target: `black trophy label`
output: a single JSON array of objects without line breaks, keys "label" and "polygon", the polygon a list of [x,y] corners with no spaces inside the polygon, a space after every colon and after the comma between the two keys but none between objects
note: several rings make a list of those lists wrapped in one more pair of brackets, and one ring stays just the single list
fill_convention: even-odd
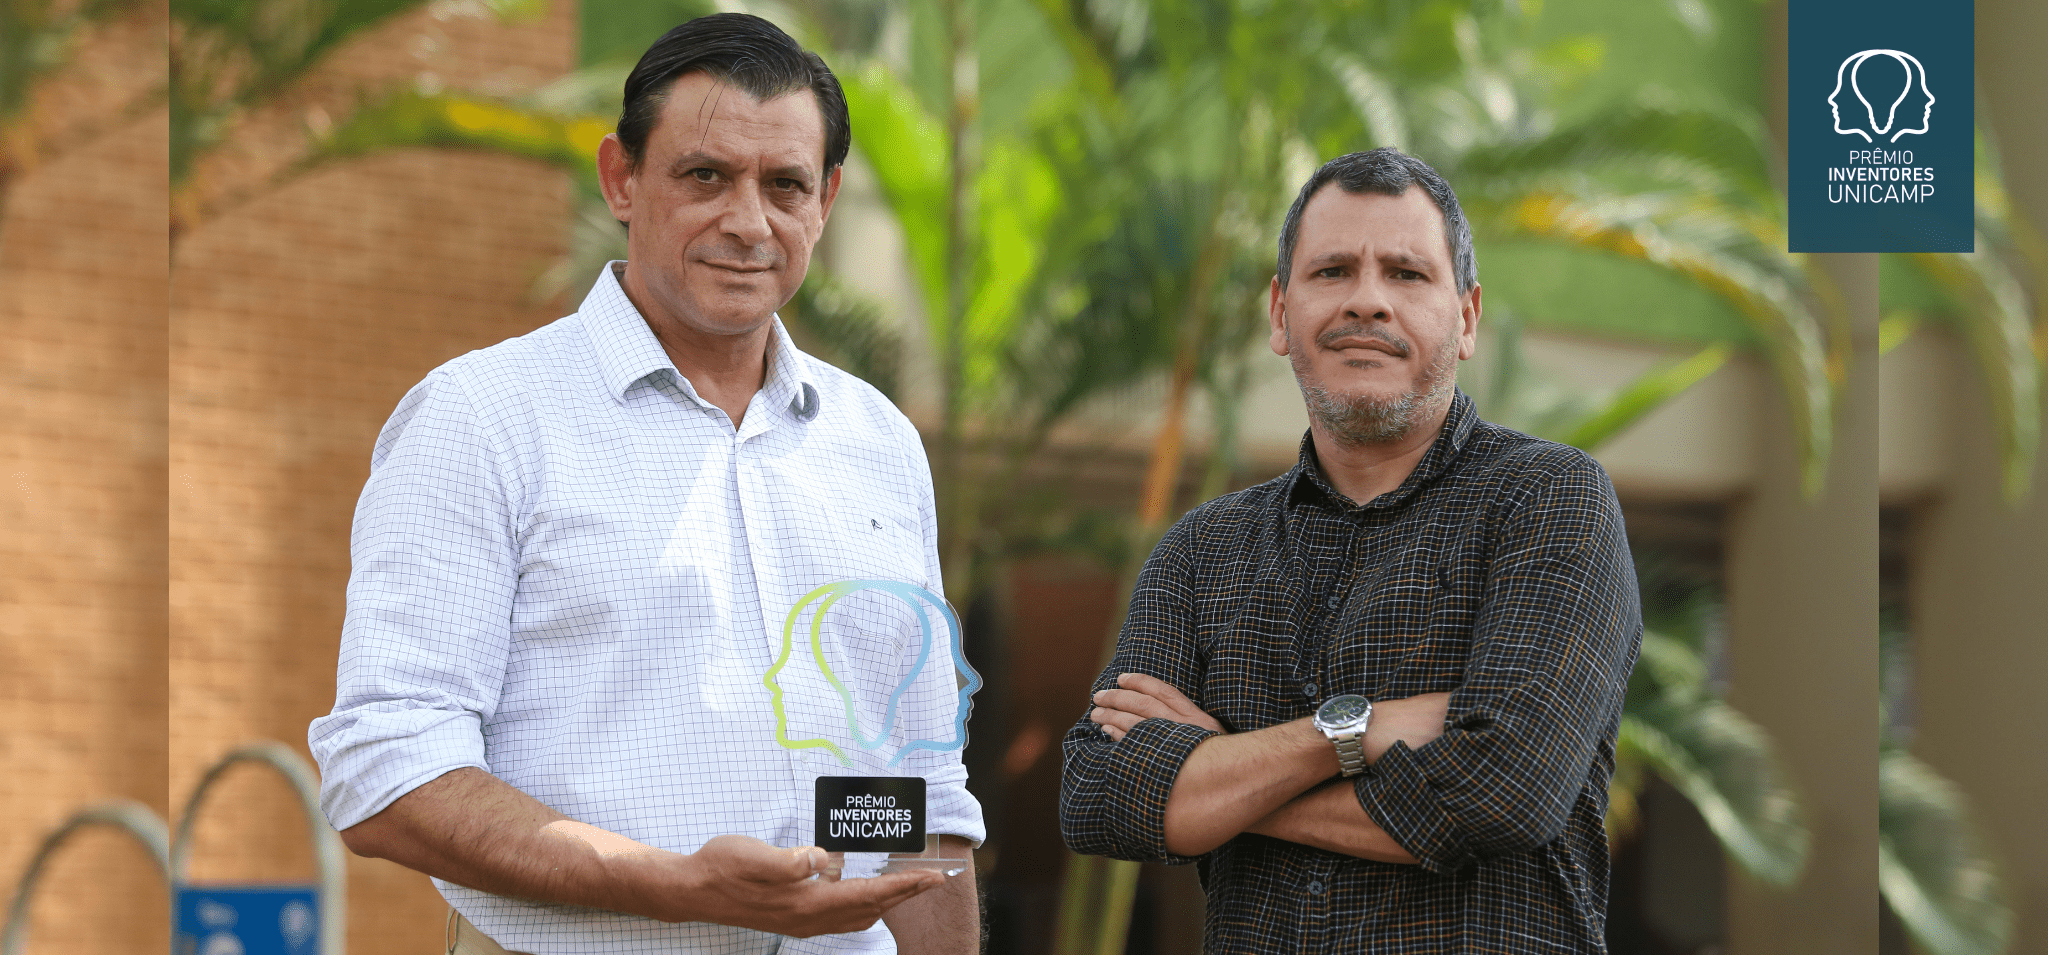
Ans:
[{"label": "black trophy label", "polygon": [[926,782],[922,777],[844,777],[822,776],[816,779],[815,843],[823,850],[838,852],[893,852],[916,853],[925,850]]}]

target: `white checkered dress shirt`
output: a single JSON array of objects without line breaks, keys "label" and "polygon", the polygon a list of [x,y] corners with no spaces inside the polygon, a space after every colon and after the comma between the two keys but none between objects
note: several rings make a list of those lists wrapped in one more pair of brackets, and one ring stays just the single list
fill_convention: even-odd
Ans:
[{"label": "white checkered dress shirt", "polygon": [[[865,750],[847,740],[880,732],[890,693],[910,675],[922,641],[910,604],[875,590],[848,596],[830,608],[818,637],[830,667],[851,693],[861,733],[848,731],[848,701],[823,679],[811,648],[812,612],[801,614],[782,670],[784,739],[835,739],[854,765],[847,768],[821,748],[789,749],[777,742],[778,716],[763,678],[779,654],[790,609],[818,586],[849,579],[896,580],[940,592],[935,510],[927,463],[915,428],[871,386],[799,352],[776,320],[770,371],[738,428],[681,377],[608,268],[575,315],[440,366],[405,396],[380,435],[353,526],[351,572],[334,711],[310,725],[310,746],[322,769],[322,808],[338,830],[372,817],[404,793],[459,767],[481,767],[565,815],[669,851],[692,852],[716,834],[744,834],[786,847],[813,843],[812,783],[818,775],[923,775],[929,782],[928,832],[982,841],[985,829],[957,750],[911,749],[893,769],[886,764],[912,742],[956,740],[956,683],[943,623],[884,740]],[[540,954],[893,952],[887,928],[801,941],[703,922],[671,925],[609,912],[510,900],[435,879],[439,891],[482,931],[509,949]]]}]

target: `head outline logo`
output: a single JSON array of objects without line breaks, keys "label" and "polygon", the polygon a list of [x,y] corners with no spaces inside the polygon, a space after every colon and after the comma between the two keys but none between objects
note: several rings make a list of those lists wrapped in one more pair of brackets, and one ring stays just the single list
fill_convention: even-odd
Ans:
[{"label": "head outline logo", "polygon": [[[1834,120],[1834,131],[1844,135],[1855,134],[1870,142],[1874,142],[1870,134],[1861,128],[1842,129],[1840,96],[1845,83],[1863,105],[1870,122],[1870,131],[1882,136],[1891,131],[1896,120],[1898,107],[1916,87],[1926,98],[1919,128],[1902,129],[1891,135],[1888,141],[1895,142],[1904,135],[1927,133],[1931,124],[1931,114],[1935,99],[1928,85],[1925,68],[1916,57],[1901,51],[1886,49],[1871,49],[1858,52],[1845,59],[1838,68],[1836,85],[1827,98]],[[1858,83],[1856,74],[1866,60],[1879,55],[1891,57],[1908,71],[1908,81],[1897,97],[1888,106],[1882,124],[1878,122],[1876,109],[1863,94]]]},{"label": "head outline logo", "polygon": [[[967,738],[966,726],[972,707],[972,695],[982,687],[982,680],[967,661],[961,648],[959,618],[945,599],[917,585],[887,580],[851,580],[827,584],[808,593],[794,604],[786,618],[780,652],[761,682],[770,690],[778,745],[793,751],[820,747],[831,753],[842,765],[852,767],[852,761],[838,745],[822,737],[792,741],[788,735],[788,717],[783,701],[784,691],[775,678],[792,656],[796,621],[806,606],[822,600],[812,615],[810,641],[813,657],[826,681],[841,697],[852,742],[862,749],[872,750],[880,746],[896,723],[896,712],[903,696],[922,673],[931,655],[933,639],[932,626],[923,604],[938,612],[946,622],[954,666],[967,680],[959,689],[953,741],[910,740],[897,751],[886,765],[893,767],[912,751],[923,750],[942,752],[963,749]],[[882,590],[909,604],[920,625],[921,645],[915,663],[892,692],[881,725],[871,739],[862,731],[852,694],[832,671],[823,651],[822,628],[828,609],[841,598],[866,590]]]}]

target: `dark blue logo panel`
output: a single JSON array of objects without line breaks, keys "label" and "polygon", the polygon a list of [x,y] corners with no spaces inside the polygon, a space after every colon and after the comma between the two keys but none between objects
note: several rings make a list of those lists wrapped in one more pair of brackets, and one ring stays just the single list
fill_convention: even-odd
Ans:
[{"label": "dark blue logo panel", "polygon": [[1788,195],[1790,250],[1796,252],[1974,252],[1974,126],[1973,5],[1969,1],[1928,3],[1923,0],[1791,0],[1789,14],[1788,109]]}]

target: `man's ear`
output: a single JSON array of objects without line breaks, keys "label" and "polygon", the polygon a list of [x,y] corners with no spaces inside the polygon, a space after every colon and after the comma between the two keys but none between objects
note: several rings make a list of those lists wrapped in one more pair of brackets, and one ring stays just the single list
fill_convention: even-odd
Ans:
[{"label": "man's ear", "polygon": [[1289,352],[1285,318],[1284,292],[1280,284],[1278,274],[1271,281],[1269,291],[1269,347],[1276,355],[1287,356]]},{"label": "man's ear", "polygon": [[821,227],[829,216],[841,184],[843,166],[833,167],[826,177],[822,198],[820,223]]},{"label": "man's ear", "polygon": [[1459,336],[1459,360],[1468,360],[1476,356],[1476,335],[1482,312],[1481,301],[1481,287],[1475,284],[1468,294],[1464,296],[1461,308],[1461,326]]},{"label": "man's ear", "polygon": [[632,208],[633,170],[623,145],[618,139],[616,133],[605,135],[599,146],[597,157],[597,168],[603,197],[613,217],[622,222],[630,222]]}]

